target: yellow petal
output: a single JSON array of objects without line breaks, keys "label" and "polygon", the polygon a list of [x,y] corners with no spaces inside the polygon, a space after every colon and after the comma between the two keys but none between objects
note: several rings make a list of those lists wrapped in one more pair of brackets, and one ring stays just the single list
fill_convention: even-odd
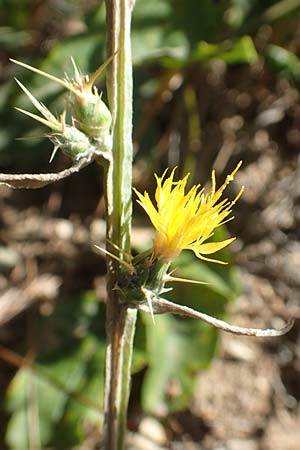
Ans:
[{"label": "yellow petal", "polygon": [[198,249],[199,253],[204,254],[211,254],[216,252],[222,249],[227,246],[235,240],[237,238],[229,238],[229,239],[219,242],[214,242],[201,244]]}]

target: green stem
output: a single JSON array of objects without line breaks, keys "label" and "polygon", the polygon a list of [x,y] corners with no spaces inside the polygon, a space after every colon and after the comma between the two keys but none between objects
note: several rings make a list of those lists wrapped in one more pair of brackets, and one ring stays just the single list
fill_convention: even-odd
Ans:
[{"label": "green stem", "polygon": [[[107,168],[106,199],[107,223],[107,235],[109,242],[113,242],[117,246],[118,250],[108,244],[109,250],[120,258],[124,258],[123,252],[130,252],[130,234],[132,206],[131,202],[132,176],[132,70],[130,33],[131,15],[133,4],[128,0],[106,0],[107,18],[107,51],[109,56],[118,51],[107,73],[107,83],[109,103],[113,119],[113,161]],[[132,352],[136,318],[136,310],[129,309],[121,305],[117,290],[113,290],[118,280],[119,266],[114,260],[108,260],[108,294],[106,328],[107,332],[107,346],[106,361],[104,445],[104,450],[122,450],[124,446],[127,410],[128,405],[130,381]]]}]

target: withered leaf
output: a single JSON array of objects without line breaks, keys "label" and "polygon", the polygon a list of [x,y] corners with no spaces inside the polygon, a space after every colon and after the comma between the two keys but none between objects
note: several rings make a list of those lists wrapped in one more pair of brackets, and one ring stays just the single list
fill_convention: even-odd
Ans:
[{"label": "withered leaf", "polygon": [[93,158],[89,157],[85,158],[81,158],[80,161],[75,164],[69,168],[62,171],[56,173],[24,174],[0,174],[0,184],[5,184],[12,188],[19,189],[34,189],[43,187],[49,184],[60,180],[67,177],[80,170],[89,164],[90,164]]}]

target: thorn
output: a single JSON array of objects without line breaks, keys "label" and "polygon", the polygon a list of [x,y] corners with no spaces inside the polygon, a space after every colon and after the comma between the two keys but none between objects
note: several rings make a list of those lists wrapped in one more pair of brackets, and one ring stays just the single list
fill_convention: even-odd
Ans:
[{"label": "thorn", "polygon": [[60,117],[60,121],[62,129],[61,132],[63,136],[65,135],[66,125],[65,119],[66,115],[66,110],[64,110]]},{"label": "thorn", "polygon": [[127,252],[119,247],[118,245],[113,242],[109,239],[107,237],[106,241],[113,247],[118,251],[121,253],[122,252],[128,259],[130,262],[132,259],[132,255],[128,252]]},{"label": "thorn", "polygon": [[88,88],[90,88],[91,89],[96,80],[100,75],[102,72],[113,59],[116,54],[117,54],[119,50],[118,50],[112,54],[95,72],[91,75],[88,83],[86,83]]},{"label": "thorn", "polygon": [[103,253],[118,261],[119,263],[123,265],[132,273],[134,272],[134,268],[132,265],[121,259],[107,250],[95,244],[94,246]]},{"label": "thorn", "polygon": [[43,116],[46,120],[46,121],[38,116],[35,115],[24,110],[20,108],[14,108],[19,111],[24,113],[38,121],[39,121],[47,126],[52,129],[57,129],[59,122],[43,103],[39,102],[31,93],[19,80],[15,78],[15,80],[20,87],[27,96],[33,105]]},{"label": "thorn", "polygon": [[59,149],[59,145],[55,145],[50,157],[49,162],[49,163],[53,163],[52,162],[56,154],[58,149]]},{"label": "thorn", "polygon": [[54,81],[62,86],[67,89],[71,91],[72,91],[75,95],[76,91],[72,85],[72,84],[65,81],[53,75],[47,73],[34,67],[16,60],[10,58],[10,61],[14,62],[14,63],[34,72],[51,80]]},{"label": "thorn", "polygon": [[161,292],[160,293],[160,294],[168,292],[170,292],[174,289],[172,288],[164,288],[166,287],[162,288]]},{"label": "thorn", "polygon": [[40,133],[42,134],[37,134],[28,136],[18,137],[14,139],[18,141],[23,141],[35,139],[46,138],[44,137],[49,138],[49,134],[47,133]]},{"label": "thorn", "polygon": [[48,120],[44,119],[43,118],[38,116],[35,114],[29,112],[20,108],[17,107],[13,108],[20,112],[26,115],[43,124],[53,130],[53,129],[55,130],[54,124]]},{"label": "thorn", "polygon": [[193,284],[200,285],[211,285],[211,283],[194,280],[182,278],[174,277],[168,274],[164,277],[163,281],[166,282],[180,282]]},{"label": "thorn", "polygon": [[71,55],[71,61],[73,66],[74,72],[74,78],[76,82],[80,85],[82,84],[82,74],[81,74],[79,69],[75,61]]},{"label": "thorn", "polygon": [[142,290],[144,293],[146,298],[147,304],[149,309],[153,324],[155,325],[155,319],[152,304],[151,291],[147,290],[149,289],[142,288]]}]

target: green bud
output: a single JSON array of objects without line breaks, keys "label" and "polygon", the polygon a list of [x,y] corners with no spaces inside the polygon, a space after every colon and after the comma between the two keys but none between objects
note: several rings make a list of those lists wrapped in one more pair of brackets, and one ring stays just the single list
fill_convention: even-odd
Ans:
[{"label": "green bud", "polygon": [[94,93],[88,92],[84,92],[75,97],[73,105],[74,115],[79,128],[89,136],[96,139],[103,137],[108,134],[110,134],[110,129],[112,121],[111,113],[108,108],[102,100],[100,95],[94,89]]},{"label": "green bud", "polygon": [[[74,60],[71,58],[74,69],[74,80],[65,79],[61,79],[21,62],[13,60],[13,62],[56,82],[70,91],[73,96],[73,101],[74,117],[81,131],[85,132],[89,137],[97,139],[99,138],[105,140],[105,136],[110,134],[110,130],[112,119],[110,111],[101,98],[102,94],[99,94],[97,89],[94,84],[96,80],[113,58],[115,53],[90,76],[82,75]],[[23,86],[19,83],[23,90]]]},{"label": "green bud", "polygon": [[[64,80],[23,63],[13,60],[12,61],[26,68],[58,83],[62,86],[69,90],[72,95],[72,105],[73,109],[72,126],[65,125],[65,111],[58,120],[42,103],[40,103],[18,80],[17,82],[43,117],[38,116],[27,111],[18,108],[21,112],[31,117],[50,128],[53,132],[49,137],[55,144],[54,154],[60,146],[62,151],[77,160],[91,152],[98,154],[111,151],[112,145],[112,138],[110,132],[112,117],[108,108],[102,100],[102,93],[99,94],[97,89],[94,84],[97,78],[113,58],[114,54],[90,76],[82,75],[72,58],[74,70],[74,80],[65,79]],[[89,137],[93,143],[91,145]]]},{"label": "green bud", "polygon": [[54,143],[54,150],[61,148],[62,152],[73,159],[75,161],[77,161],[84,157],[88,155],[93,151],[93,147],[90,141],[86,135],[75,127],[66,125],[61,133],[54,133],[49,136],[50,140]]},{"label": "green bud", "polygon": [[130,273],[127,269],[122,268],[118,282],[118,287],[120,291],[122,301],[127,303],[129,298],[131,303],[142,303],[146,301],[145,294],[145,290],[150,291],[157,297],[162,293],[166,291],[165,287],[165,280],[167,271],[169,267],[170,263],[166,263],[153,257],[151,249],[134,257],[131,262],[132,266],[132,272]]}]

